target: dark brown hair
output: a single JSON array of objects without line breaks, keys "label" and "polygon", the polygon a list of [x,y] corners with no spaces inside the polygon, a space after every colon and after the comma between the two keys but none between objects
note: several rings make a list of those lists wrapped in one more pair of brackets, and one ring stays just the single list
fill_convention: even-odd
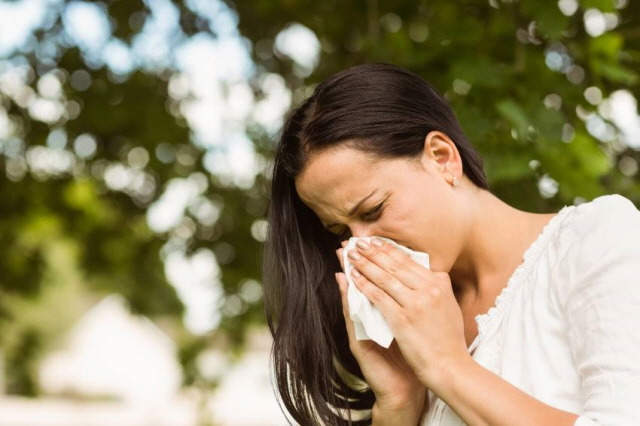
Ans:
[{"label": "dark brown hair", "polygon": [[363,379],[362,373],[349,348],[339,290],[333,274],[342,270],[335,252],[340,246],[340,238],[324,229],[317,215],[299,199],[294,182],[311,156],[323,150],[347,143],[351,147],[379,159],[400,157],[415,158],[423,152],[425,136],[434,129],[443,132],[453,140],[461,156],[464,174],[478,187],[488,189],[481,158],[467,140],[451,107],[427,82],[411,72],[389,64],[375,63],[355,66],[335,74],[318,85],[312,95],[288,115],[280,137],[274,162],[263,268],[265,303],[268,324],[273,337],[272,357],[280,401],[295,420],[303,425],[334,425],[371,423],[368,419],[353,420],[354,410],[370,410],[376,399],[369,387],[357,388],[349,375]]}]

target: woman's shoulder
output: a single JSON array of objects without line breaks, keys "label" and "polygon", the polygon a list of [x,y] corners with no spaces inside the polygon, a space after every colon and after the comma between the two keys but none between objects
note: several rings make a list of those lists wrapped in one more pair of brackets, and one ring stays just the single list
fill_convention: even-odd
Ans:
[{"label": "woman's shoulder", "polygon": [[625,249],[633,251],[640,250],[640,212],[632,201],[626,197],[619,194],[609,194],[596,197],[590,201],[575,205],[565,206],[561,211],[562,216],[559,230],[554,237],[555,251],[558,260],[565,266],[569,263],[577,263],[583,265],[587,262],[598,260]]},{"label": "woman's shoulder", "polygon": [[[640,211],[630,199],[618,194],[610,194],[597,197],[590,201],[570,207],[571,211],[567,214],[565,223],[567,232],[562,232],[559,238],[560,255],[554,271],[560,284],[557,289],[560,302],[582,294],[590,294],[588,289],[600,283],[606,287],[606,291],[613,291],[610,282],[617,280],[624,282],[631,276],[637,276],[640,271],[639,267],[640,251]],[[639,287],[635,287],[633,291],[638,291]]]},{"label": "woman's shoulder", "polygon": [[590,201],[581,203],[576,206],[576,211],[586,213],[592,211],[606,211],[610,210],[619,211],[638,211],[638,210],[634,203],[628,198],[620,194],[614,194],[601,195]]},{"label": "woman's shoulder", "polygon": [[590,201],[573,206],[573,210],[569,215],[569,220],[566,222],[575,236],[580,240],[596,236],[603,237],[610,237],[614,238],[632,232],[640,232],[640,211],[630,199],[620,194],[610,194],[597,197]]}]

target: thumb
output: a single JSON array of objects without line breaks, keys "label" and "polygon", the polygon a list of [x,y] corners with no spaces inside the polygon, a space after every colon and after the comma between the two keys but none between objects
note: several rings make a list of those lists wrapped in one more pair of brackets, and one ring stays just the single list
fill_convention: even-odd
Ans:
[{"label": "thumb", "polygon": [[352,320],[350,318],[348,303],[347,295],[348,283],[346,276],[343,272],[335,273],[336,280],[339,286],[341,296],[343,311],[343,315],[344,315],[348,333],[351,335],[354,335],[354,328]]}]

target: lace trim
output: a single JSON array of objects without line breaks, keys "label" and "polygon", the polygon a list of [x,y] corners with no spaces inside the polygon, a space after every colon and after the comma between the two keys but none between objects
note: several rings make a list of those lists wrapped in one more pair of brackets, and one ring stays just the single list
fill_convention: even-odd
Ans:
[{"label": "lace trim", "polygon": [[478,326],[478,335],[468,350],[474,350],[477,346],[481,337],[485,332],[488,325],[493,319],[504,311],[509,305],[513,297],[514,291],[518,288],[517,284],[521,281],[523,277],[527,276],[546,245],[545,243],[549,237],[559,225],[565,214],[574,209],[576,205],[565,205],[543,228],[539,235],[523,254],[523,261],[515,270],[509,279],[507,284],[501,291],[495,300],[494,304],[486,313],[476,315],[475,320]]}]

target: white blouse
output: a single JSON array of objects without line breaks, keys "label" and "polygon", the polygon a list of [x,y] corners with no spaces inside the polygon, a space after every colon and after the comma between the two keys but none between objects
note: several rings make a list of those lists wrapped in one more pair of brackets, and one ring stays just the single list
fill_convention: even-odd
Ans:
[{"label": "white blouse", "polygon": [[[475,361],[525,392],[550,406],[579,415],[573,426],[640,425],[640,212],[630,200],[618,194],[599,196],[592,201],[576,205],[564,206],[547,224],[523,256],[523,261],[516,269],[488,312],[475,317],[478,327],[478,334],[468,350]],[[450,407],[429,390],[429,403],[421,421],[422,426],[457,426],[466,424]]]}]

